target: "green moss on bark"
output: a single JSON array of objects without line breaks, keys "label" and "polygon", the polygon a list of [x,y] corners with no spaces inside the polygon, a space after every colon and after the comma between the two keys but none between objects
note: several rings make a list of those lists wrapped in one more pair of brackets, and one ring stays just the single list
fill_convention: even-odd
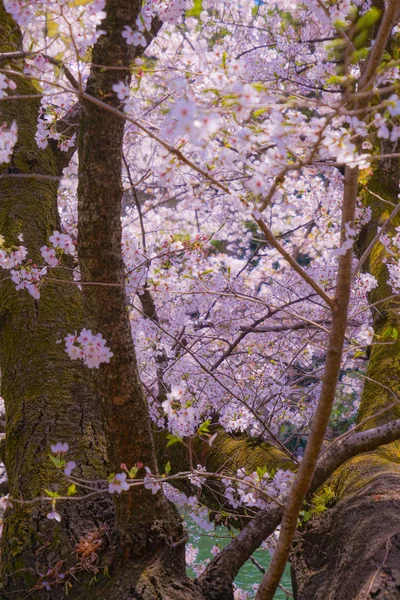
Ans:
[{"label": "green moss on bark", "polygon": [[[35,301],[26,290],[17,292],[14,285],[6,278],[9,273],[1,272],[0,297],[0,345],[1,391],[6,407],[6,442],[3,454],[7,470],[11,497],[18,501],[44,496],[44,488],[56,489],[64,493],[67,484],[62,474],[56,470],[49,459],[50,444],[59,441],[67,442],[70,447],[69,457],[78,463],[77,474],[88,479],[97,479],[107,473],[106,457],[100,404],[94,391],[91,373],[77,362],[70,361],[62,345],[56,342],[83,325],[81,296],[68,270],[59,268],[53,274],[65,284],[46,281],[42,287],[40,301]],[[52,569],[59,560],[63,561],[62,573],[76,563],[75,545],[84,532],[102,522],[112,519],[113,511],[110,498],[101,498],[96,501],[58,502],[57,509],[63,516],[62,526],[45,518],[50,508],[49,501],[30,504],[15,504],[14,509],[6,509],[4,529],[1,541],[1,598],[26,597],[40,579],[40,574]],[[16,237],[22,233],[31,259],[41,265],[40,248],[48,243],[48,236],[60,226],[57,205],[57,185],[58,167],[56,157],[50,147],[43,151],[39,150],[34,139],[39,106],[38,98],[2,102],[2,119],[9,124],[16,119],[18,127],[18,139],[12,158],[13,169],[25,175],[41,174],[42,178],[7,178],[7,164],[0,169],[5,175],[0,182],[0,232],[5,238],[7,246],[21,244]],[[0,52],[18,50],[21,38],[18,28],[0,2]],[[15,76],[18,95],[38,94],[36,90],[28,80]],[[53,599],[64,597],[64,591],[55,586]],[[22,70],[22,62],[17,60],[9,65],[15,70]]]}]

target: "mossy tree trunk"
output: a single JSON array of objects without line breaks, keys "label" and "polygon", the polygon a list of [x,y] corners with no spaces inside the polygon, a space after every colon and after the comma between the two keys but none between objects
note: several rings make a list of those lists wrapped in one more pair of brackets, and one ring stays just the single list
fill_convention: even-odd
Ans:
[{"label": "mossy tree trunk", "polygon": [[[90,374],[77,362],[71,362],[58,340],[83,325],[82,305],[78,289],[72,284],[69,270],[59,268],[53,273],[66,284],[57,285],[47,281],[41,291],[40,301],[36,301],[25,291],[16,291],[14,285],[7,279],[9,272],[1,272],[0,299],[0,343],[1,393],[5,400],[7,441],[2,453],[8,474],[10,494],[14,498],[28,501],[44,494],[44,488],[56,489],[61,494],[66,492],[66,482],[49,460],[50,444],[60,441],[69,443],[71,456],[79,465],[76,473],[90,480],[106,475],[106,449],[100,409]],[[15,504],[6,511],[4,529],[1,541],[1,582],[0,597],[5,598],[23,598],[33,591],[34,597],[48,597],[47,592],[40,591],[45,580],[51,588],[52,598],[65,598],[65,585],[74,584],[72,591],[85,589],[92,575],[81,570],[81,557],[75,552],[77,544],[87,532],[106,525],[113,517],[113,507],[109,497],[102,497],[56,504],[63,519],[61,524],[48,520],[45,515],[51,510],[49,503]],[[39,151],[34,139],[39,106],[37,99],[2,101],[1,120],[9,124],[16,119],[18,126],[18,140],[13,157],[13,171],[33,177],[8,177],[8,165],[2,165],[0,184],[0,230],[8,246],[21,244],[16,237],[22,233],[31,259],[41,265],[40,248],[48,243],[48,238],[59,225],[57,209],[57,181],[61,166],[57,154],[50,149]],[[19,50],[21,38],[19,30],[0,3],[0,52]],[[14,76],[18,95],[38,94],[33,85],[22,77]],[[9,65],[22,73],[23,62],[15,60]],[[67,573],[64,585],[56,575],[57,568],[60,573]],[[76,571],[76,580],[69,575],[71,569]]]},{"label": "mossy tree trunk", "polygon": [[[157,474],[157,462],[147,402],[140,381],[131,331],[125,288],[124,266],[121,247],[122,149],[124,134],[124,119],[107,110],[107,105],[116,108],[120,103],[112,86],[122,80],[130,82],[130,65],[138,49],[127,44],[121,33],[126,25],[133,26],[140,12],[142,3],[138,0],[109,0],[106,5],[107,16],[102,25],[107,32],[96,44],[93,50],[93,62],[85,96],[82,100],[81,130],[79,139],[78,232],[78,249],[82,281],[100,285],[83,285],[85,321],[90,329],[104,336],[114,355],[109,364],[101,366],[96,378],[97,387],[104,412],[105,429],[110,468],[115,473],[121,471],[121,462],[130,468],[140,462]],[[181,518],[160,491],[155,493],[143,487],[135,487],[115,498],[116,516],[113,531],[117,551],[114,561],[114,571],[119,576],[107,586],[107,593],[118,595],[122,588],[135,594],[136,598],[165,597],[195,597],[196,592],[186,577],[184,552],[186,537]],[[160,24],[155,21],[152,34],[156,34]],[[99,106],[94,100],[104,100],[105,105]],[[102,69],[117,65],[118,69]],[[139,477],[146,473],[141,468]]]}]

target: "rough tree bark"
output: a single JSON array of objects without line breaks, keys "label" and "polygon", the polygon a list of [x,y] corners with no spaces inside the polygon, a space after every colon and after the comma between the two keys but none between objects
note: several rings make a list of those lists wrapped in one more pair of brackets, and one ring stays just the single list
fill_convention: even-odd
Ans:
[{"label": "rough tree bark", "polygon": [[[49,282],[43,287],[40,302],[36,301],[25,292],[16,292],[13,284],[4,279],[0,287],[0,339],[1,393],[5,400],[7,440],[2,455],[8,472],[10,492],[13,497],[28,500],[43,495],[43,490],[56,483],[61,494],[66,492],[66,484],[58,476],[48,457],[50,444],[59,441],[67,442],[79,467],[80,477],[97,478],[105,475],[106,452],[99,404],[90,377],[78,363],[71,363],[58,340],[83,324],[82,305],[77,287],[72,284],[68,269],[59,268],[55,276],[67,283],[57,287]],[[78,579],[83,578],[87,584],[92,575],[82,570],[82,557],[75,553],[77,543],[90,531],[105,532],[105,525],[113,516],[113,506],[109,498],[102,497],[57,506],[64,520],[61,527],[44,518],[50,506],[42,503],[17,505],[6,511],[4,531],[2,536],[1,585],[1,598],[23,597],[36,588],[37,598],[48,595],[40,591],[45,574],[55,599],[65,596],[64,586],[56,585],[56,568],[61,572],[75,571]],[[57,209],[57,178],[61,170],[56,155],[50,148],[40,152],[34,139],[39,105],[39,99],[15,100],[2,103],[2,119],[10,124],[14,119],[18,122],[19,138],[14,150],[12,174],[7,165],[2,167],[0,183],[0,229],[5,236],[7,245],[19,245],[17,237],[22,232],[31,258],[41,264],[39,250],[47,241],[54,229],[60,229]],[[0,51],[18,50],[21,41],[20,32],[0,3]],[[33,84],[15,75],[19,95],[37,94]],[[14,70],[22,72],[23,62],[16,60],[9,63]],[[35,174],[48,175],[54,179],[35,179]],[[8,177],[20,173],[33,176],[29,178]]]},{"label": "rough tree bark", "polygon": [[[97,386],[104,411],[108,455],[112,472],[119,472],[123,462],[131,469],[138,461],[150,468],[153,473],[157,472],[156,454],[151,429],[147,402],[139,378],[125,291],[124,265],[121,251],[122,149],[124,133],[124,120],[91,102],[86,95],[82,103],[81,127],[79,145],[78,226],[78,249],[82,281],[99,282],[99,286],[83,286],[83,297],[86,323],[93,331],[102,333],[114,354],[110,364],[104,365],[97,376]],[[153,494],[150,489],[134,488],[115,498],[116,516],[113,532],[117,549],[113,564],[114,577],[106,585],[108,597],[116,597],[122,589],[138,598],[169,597],[174,598],[195,597],[196,593],[185,574],[185,546],[186,536],[181,518],[161,492]],[[135,56],[136,48],[127,45],[121,34],[125,25],[133,26],[141,8],[140,0],[109,0],[106,5],[107,16],[102,25],[107,32],[96,44],[93,50],[93,64],[86,91],[88,95],[102,100],[114,108],[120,104],[112,87],[122,79],[130,83],[130,63]],[[115,284],[114,287],[102,286],[102,282]],[[102,69],[116,65],[118,69]]]}]

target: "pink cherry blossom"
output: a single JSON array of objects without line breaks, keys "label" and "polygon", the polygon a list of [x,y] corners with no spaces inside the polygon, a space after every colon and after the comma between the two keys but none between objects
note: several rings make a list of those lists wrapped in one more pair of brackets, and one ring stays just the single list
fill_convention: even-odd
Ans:
[{"label": "pink cherry blossom", "polygon": [[106,342],[100,333],[95,335],[89,330],[83,329],[79,335],[75,334],[75,335],[70,334],[65,337],[66,346],[65,350],[72,360],[82,359],[85,365],[91,368],[99,368],[101,363],[109,363],[113,355],[109,348],[106,346]]}]

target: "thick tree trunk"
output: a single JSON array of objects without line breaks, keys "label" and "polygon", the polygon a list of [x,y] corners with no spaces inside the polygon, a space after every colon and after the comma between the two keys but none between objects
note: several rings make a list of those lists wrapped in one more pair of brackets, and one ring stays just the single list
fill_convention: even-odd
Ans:
[{"label": "thick tree trunk", "polygon": [[[82,109],[79,148],[78,225],[78,247],[82,282],[99,282],[98,286],[82,286],[86,323],[93,332],[104,336],[114,355],[109,364],[101,366],[96,378],[99,394],[104,412],[108,453],[111,472],[122,472],[121,464],[126,463],[129,469],[140,462],[157,474],[157,464],[147,402],[141,384],[138,372],[125,291],[125,277],[121,246],[122,152],[124,133],[124,120],[108,111],[106,106],[98,106],[92,99],[103,100],[112,107],[118,107],[119,101],[112,87],[121,80],[130,83],[130,64],[137,50],[127,45],[121,34],[126,24],[133,27],[141,8],[141,2],[128,0],[109,0],[106,5],[107,16],[102,25],[107,32],[96,44],[93,50],[93,64]],[[114,498],[116,517],[112,534],[116,550],[113,565],[114,578],[106,586],[108,598],[120,597],[121,592],[133,594],[135,598],[169,597],[173,598],[196,597],[196,591],[185,575],[185,547],[186,535],[181,518],[161,492],[154,493],[144,487],[136,487]],[[119,69],[102,69],[102,65]],[[146,473],[141,468],[139,477]]]},{"label": "thick tree trunk", "polygon": [[362,600],[366,599],[393,600],[400,598],[400,531],[398,513],[398,494],[400,483],[400,466],[393,462],[393,457],[381,450],[349,461],[344,475],[345,479],[353,479],[342,490],[343,495],[338,497],[336,505],[312,521],[301,536],[292,562],[294,577],[295,598],[299,600]]},{"label": "thick tree trunk", "polygon": [[[0,291],[0,341],[1,393],[5,400],[7,441],[2,453],[8,474],[10,493],[13,498],[27,500],[44,495],[44,488],[55,489],[65,495],[67,483],[49,460],[50,444],[60,441],[69,443],[71,456],[78,464],[77,474],[90,480],[105,476],[106,452],[101,413],[90,375],[79,362],[71,362],[65,353],[64,344],[56,344],[68,333],[80,328],[83,323],[80,295],[67,270],[59,268],[56,277],[66,281],[65,286],[45,282],[38,302],[25,291],[16,292],[14,284],[7,280],[8,272],[2,272]],[[45,518],[51,507],[49,503],[15,504],[6,511],[1,546],[1,598],[23,598],[34,591],[35,597],[48,597],[47,592],[41,592],[43,581],[47,581],[54,599],[65,597],[66,587],[72,584],[71,597],[85,597],[89,581],[93,575],[83,569],[83,557],[76,553],[77,543],[96,529],[100,545],[105,543],[107,524],[113,517],[113,507],[110,497],[99,496],[85,500],[57,503],[57,509],[63,519],[61,525]],[[14,151],[13,166],[19,173],[49,175],[53,179],[7,178],[8,167],[3,165],[0,183],[0,230],[8,245],[19,245],[17,236],[22,233],[31,258],[41,264],[40,247],[48,243],[48,238],[59,225],[57,210],[57,184],[54,180],[59,174],[59,166],[51,149],[40,151],[34,139],[39,104],[37,99],[2,101],[2,121],[17,120],[19,139]],[[20,41],[20,31],[0,3],[0,52],[15,50]],[[19,95],[37,94],[35,88],[21,77],[15,77]],[[16,60],[10,65],[16,70],[22,69],[23,65]],[[65,576],[64,582],[56,576],[57,570]]]}]

